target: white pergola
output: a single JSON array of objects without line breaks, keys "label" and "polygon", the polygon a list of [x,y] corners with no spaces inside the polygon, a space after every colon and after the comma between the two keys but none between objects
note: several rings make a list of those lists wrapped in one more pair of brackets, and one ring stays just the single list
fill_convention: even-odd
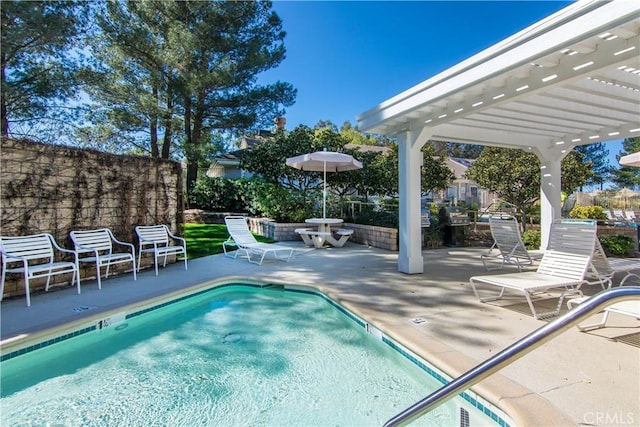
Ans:
[{"label": "white pergola", "polygon": [[547,246],[550,223],[561,215],[560,162],[574,146],[640,136],[640,2],[631,0],[602,1],[582,0],[569,6],[449,69],[385,101],[357,117],[358,128],[362,131],[396,137],[399,146],[400,236],[398,271],[411,274],[423,272],[420,224],[420,149],[430,140],[435,140],[524,149],[535,153],[541,161],[541,214],[543,247]]}]

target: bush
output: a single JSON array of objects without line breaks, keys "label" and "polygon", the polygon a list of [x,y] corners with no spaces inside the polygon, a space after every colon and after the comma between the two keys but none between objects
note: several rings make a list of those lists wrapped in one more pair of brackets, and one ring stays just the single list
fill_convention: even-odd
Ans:
[{"label": "bush", "polygon": [[189,196],[189,206],[207,211],[228,212],[245,212],[252,215],[269,217],[279,222],[300,222],[312,216],[313,210],[309,202],[305,200],[304,196],[278,185],[272,184],[258,178],[240,179],[234,179],[201,177],[196,182]]},{"label": "bush", "polygon": [[532,250],[536,250],[540,248],[541,242],[541,232],[538,230],[526,230],[522,235],[522,239],[524,244],[527,249]]},{"label": "bush", "polygon": [[603,220],[607,220],[607,216],[602,207],[600,206],[584,206],[576,205],[569,213],[570,218],[588,219]]},{"label": "bush", "polygon": [[191,208],[201,209],[207,211],[234,212],[247,212],[246,205],[242,197],[243,193],[239,190],[237,181],[223,178],[212,178],[204,176],[197,179],[188,197],[188,203]]},{"label": "bush", "polygon": [[633,239],[627,236],[619,235],[615,235],[617,236],[600,237],[600,241],[607,256],[628,256],[634,252],[635,248],[635,243]]},{"label": "bush", "polygon": [[305,198],[303,194],[287,189],[279,185],[269,183],[254,178],[253,180],[247,181],[243,189],[248,201],[247,208],[252,215],[263,216],[273,219],[277,222],[304,222],[304,219],[309,218],[313,216],[313,209]]},{"label": "bush", "polygon": [[382,226],[380,227],[398,228],[398,215],[395,213],[382,211],[364,210],[353,217],[354,222],[358,224],[369,225]]}]

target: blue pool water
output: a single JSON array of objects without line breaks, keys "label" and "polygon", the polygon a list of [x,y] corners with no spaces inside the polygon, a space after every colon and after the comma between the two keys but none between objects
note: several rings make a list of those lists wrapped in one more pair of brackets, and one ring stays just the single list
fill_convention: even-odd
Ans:
[{"label": "blue pool water", "polygon": [[[128,314],[122,313],[101,320],[87,333],[76,333],[25,350],[4,355],[1,367],[0,425],[127,426],[377,426],[440,386],[443,380],[436,371],[359,319],[323,296],[305,291],[233,285]],[[475,425],[507,425],[506,416],[484,404],[476,395],[465,394],[421,418],[415,425],[446,426]]]}]

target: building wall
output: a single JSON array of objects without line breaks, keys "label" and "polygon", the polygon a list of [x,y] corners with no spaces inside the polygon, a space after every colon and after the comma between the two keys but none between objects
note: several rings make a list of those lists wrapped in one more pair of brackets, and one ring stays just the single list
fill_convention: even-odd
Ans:
[{"label": "building wall", "polygon": [[[117,239],[137,244],[134,228],[138,225],[167,224],[172,231],[182,234],[180,228],[183,223],[183,198],[181,165],[177,162],[138,156],[123,156],[104,153],[98,151],[36,143],[24,140],[0,140],[1,157],[0,170],[0,234],[4,236],[28,235],[44,232],[52,234],[60,245],[69,249],[73,247],[69,235],[70,231],[109,227]],[[24,294],[22,275],[13,274],[7,277],[12,279],[5,287],[5,295]],[[80,272],[82,278],[95,276],[95,268]],[[32,290],[44,286],[44,281],[32,283]],[[56,282],[69,281],[65,276],[57,276]],[[152,260],[144,258],[143,263],[148,265]]]}]

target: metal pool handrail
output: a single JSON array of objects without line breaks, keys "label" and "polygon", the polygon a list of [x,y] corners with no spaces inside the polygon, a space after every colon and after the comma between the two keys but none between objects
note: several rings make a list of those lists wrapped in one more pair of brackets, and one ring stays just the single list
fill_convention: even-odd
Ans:
[{"label": "metal pool handrail", "polygon": [[627,286],[603,291],[588,299],[572,310],[531,333],[480,364],[388,420],[383,426],[387,427],[398,426],[407,424],[484,379],[527,354],[578,323],[585,318],[600,311],[617,302],[636,299],[640,299],[640,286]]}]

